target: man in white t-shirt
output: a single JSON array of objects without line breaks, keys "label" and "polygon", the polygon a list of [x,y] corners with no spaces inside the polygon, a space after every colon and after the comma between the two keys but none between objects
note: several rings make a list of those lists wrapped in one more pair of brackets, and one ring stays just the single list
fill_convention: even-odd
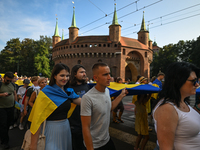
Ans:
[{"label": "man in white t-shirt", "polygon": [[22,130],[24,129],[22,124],[24,117],[25,116],[23,112],[24,108],[24,105],[22,103],[23,95],[24,97],[27,88],[30,82],[30,80],[26,79],[25,78],[23,82],[24,84],[24,85],[18,89],[17,95],[19,100],[19,102],[21,105],[20,112],[21,110],[21,115],[20,120],[19,129]]},{"label": "man in white t-shirt", "polygon": [[93,73],[93,77],[96,82],[96,86],[95,86],[90,90],[82,97],[81,106],[81,114],[82,128],[84,140],[87,150],[115,150],[115,148],[114,144],[110,138],[109,133],[110,113],[119,103],[127,94],[128,93],[126,89],[123,89],[121,93],[115,100],[111,102],[109,91],[107,87],[108,86],[110,85],[110,80],[111,78],[110,73],[110,69],[107,64],[100,62],[93,65],[92,69]]}]

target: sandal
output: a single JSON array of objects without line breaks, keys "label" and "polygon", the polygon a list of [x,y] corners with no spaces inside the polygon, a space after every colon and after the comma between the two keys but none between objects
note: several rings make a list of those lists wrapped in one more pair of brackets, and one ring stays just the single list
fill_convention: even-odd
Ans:
[{"label": "sandal", "polygon": [[120,119],[118,119],[119,122],[124,123],[124,121]]},{"label": "sandal", "polygon": [[119,124],[120,123],[116,120],[113,120],[113,123]]}]

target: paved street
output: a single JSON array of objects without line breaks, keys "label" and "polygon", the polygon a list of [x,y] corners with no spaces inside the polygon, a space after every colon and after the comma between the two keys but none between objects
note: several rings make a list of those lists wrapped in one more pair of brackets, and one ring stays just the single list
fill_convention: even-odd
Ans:
[{"label": "paved street", "polygon": [[[131,104],[132,98],[132,96],[128,96],[123,99],[123,101],[125,109],[124,113],[122,117],[124,123],[117,124],[113,123],[112,122],[112,116],[111,114],[110,127],[109,129],[111,137],[113,140],[117,149],[118,150],[132,150],[134,146],[137,135],[134,128],[134,122],[135,118],[134,113],[134,107],[132,103]],[[25,131],[26,130],[21,131],[17,128],[13,128],[15,129],[10,130],[9,134],[10,136],[10,146],[11,146],[10,150],[20,150],[20,148],[22,144],[23,138]],[[150,123],[150,127],[154,130],[151,132],[150,133],[150,138],[146,146],[146,150],[153,150],[153,149],[155,146],[156,138],[156,134],[153,125],[153,123]],[[191,99],[191,106],[193,106],[195,101],[194,96],[192,96]],[[2,150],[1,147],[0,150]]]}]

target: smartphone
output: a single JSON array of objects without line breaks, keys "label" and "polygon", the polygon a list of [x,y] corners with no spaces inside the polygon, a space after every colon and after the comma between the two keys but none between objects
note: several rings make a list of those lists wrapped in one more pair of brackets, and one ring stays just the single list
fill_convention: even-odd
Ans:
[{"label": "smartphone", "polygon": [[8,93],[8,95],[11,95],[13,93]]}]

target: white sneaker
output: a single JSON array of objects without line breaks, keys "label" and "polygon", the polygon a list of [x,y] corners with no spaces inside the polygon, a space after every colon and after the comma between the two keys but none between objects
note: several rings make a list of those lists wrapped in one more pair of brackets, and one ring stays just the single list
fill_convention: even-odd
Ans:
[{"label": "white sneaker", "polygon": [[13,129],[13,126],[10,126],[9,128],[10,130]]},{"label": "white sneaker", "polygon": [[18,126],[16,122],[13,126],[13,127],[17,127]]},{"label": "white sneaker", "polygon": [[19,127],[20,130],[24,130],[24,128],[22,124],[20,124]]}]

